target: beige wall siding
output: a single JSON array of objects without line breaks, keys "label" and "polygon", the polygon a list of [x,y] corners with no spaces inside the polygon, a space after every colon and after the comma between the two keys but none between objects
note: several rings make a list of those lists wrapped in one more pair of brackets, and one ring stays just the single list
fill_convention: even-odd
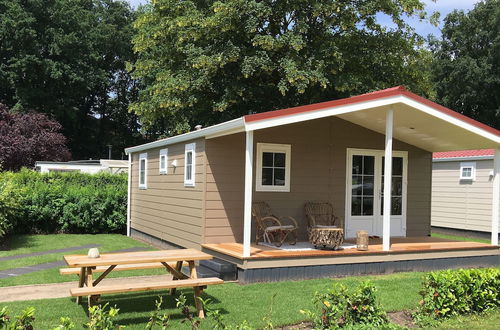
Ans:
[{"label": "beige wall siding", "polygon": [[[132,154],[132,180],[131,203],[131,227],[145,233],[184,247],[199,248],[203,239],[204,227],[202,220],[204,212],[205,176],[205,141],[202,139],[168,146],[168,173],[159,175],[159,152],[161,148],[147,150],[148,157],[147,176],[147,189],[138,189],[138,162],[140,153]],[[185,144],[196,142],[196,156],[195,187],[184,187],[184,160]],[[171,164],[174,159],[178,162],[175,169]]]},{"label": "beige wall siding", "polygon": [[[303,212],[304,202],[312,200],[329,201],[333,204],[335,212],[343,219],[345,215],[346,157],[347,148],[374,149],[383,149],[385,138],[380,134],[337,118],[317,120],[260,130],[254,133],[254,142],[291,144],[291,183],[290,192],[254,192],[253,201],[263,200],[269,202],[276,214],[294,216],[301,226],[300,237],[305,240],[306,224]],[[205,243],[241,242],[243,233],[243,211],[244,159],[245,138],[244,133],[213,139],[206,141],[207,170],[206,221]],[[394,150],[408,151],[408,179],[407,236],[421,236],[430,234],[431,153],[395,140]]]},{"label": "beige wall siding", "polygon": [[433,180],[432,195],[432,225],[434,226],[487,232],[491,230],[491,222],[492,184],[490,173],[493,168],[493,160],[476,160],[476,179],[472,181],[459,180],[460,172],[460,161],[434,162],[432,176]]}]

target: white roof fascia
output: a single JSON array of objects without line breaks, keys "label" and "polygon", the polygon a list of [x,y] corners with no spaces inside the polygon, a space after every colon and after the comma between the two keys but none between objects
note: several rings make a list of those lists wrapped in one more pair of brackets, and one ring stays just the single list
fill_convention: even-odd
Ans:
[{"label": "white roof fascia", "polygon": [[333,116],[335,116],[356,111],[365,110],[377,107],[391,105],[400,102],[400,95],[396,96],[391,96],[384,98],[360,102],[349,104],[330,107],[313,111],[310,111],[267,119],[263,119],[258,121],[247,123],[246,128],[247,131],[261,129],[283,125]]},{"label": "white roof fascia", "polygon": [[137,146],[131,147],[125,149],[126,154],[134,153],[154,148],[161,147],[205,137],[207,138],[235,133],[239,131],[245,131],[244,119],[242,117],[225,122],[190,132],[179,135],[156,141]]},{"label": "white roof fascia", "polygon": [[466,161],[485,160],[493,160],[494,158],[494,156],[469,156],[465,157],[457,157],[437,158],[433,158],[433,162],[445,162],[462,161]]},{"label": "white roof fascia", "polygon": [[479,127],[475,126],[450,115],[414,100],[401,95],[402,102],[409,106],[417,109],[423,112],[446,121],[457,126],[465,129],[499,144],[500,144],[500,137]]}]

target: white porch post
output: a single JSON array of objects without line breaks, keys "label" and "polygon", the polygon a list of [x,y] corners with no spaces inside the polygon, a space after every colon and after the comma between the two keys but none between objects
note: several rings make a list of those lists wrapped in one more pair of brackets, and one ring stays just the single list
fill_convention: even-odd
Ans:
[{"label": "white porch post", "polygon": [[253,163],[253,131],[246,131],[246,140],[245,163],[245,175],[244,198],[244,222],[243,245],[243,257],[250,257],[251,228],[251,221],[252,217],[251,213],[252,203]]},{"label": "white porch post", "polygon": [[391,207],[392,165],[392,156],[393,122],[393,117],[394,113],[393,109],[388,109],[386,115],[385,144],[384,176],[384,183],[383,181],[384,189],[383,212],[383,251],[390,251],[390,229]]},{"label": "white porch post", "polygon": [[500,150],[498,147],[495,151],[494,159],[493,178],[492,208],[492,218],[491,245],[498,245],[499,223],[499,212],[500,204],[499,206],[500,194]]},{"label": "white porch post", "polygon": [[131,236],[131,197],[132,177],[132,155],[133,154],[129,153],[128,158],[128,181],[127,206],[127,236]]}]

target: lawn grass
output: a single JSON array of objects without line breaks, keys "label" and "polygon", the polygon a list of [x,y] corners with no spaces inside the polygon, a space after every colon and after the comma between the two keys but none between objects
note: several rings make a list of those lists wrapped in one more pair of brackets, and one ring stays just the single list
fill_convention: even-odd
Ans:
[{"label": "lawn grass", "polygon": [[[371,280],[378,289],[378,294],[383,308],[388,311],[414,309],[417,305],[419,298],[418,292],[421,285],[421,279],[424,273],[415,272],[386,275],[353,277],[337,279],[325,279],[271,283],[260,283],[245,285],[233,283],[209,287],[204,294],[204,298],[210,298],[213,302],[213,307],[221,310],[228,324],[236,324],[246,320],[254,327],[258,328],[264,326],[263,318],[269,315],[275,325],[293,324],[304,320],[305,316],[300,313],[301,309],[313,309],[312,299],[316,291],[322,292],[333,287],[333,283],[342,283],[349,287],[353,287],[365,280]],[[144,292],[102,296],[102,303],[109,302],[111,306],[116,305],[120,310],[117,320],[118,324],[126,325],[128,329],[144,329],[150,314],[154,309],[154,302],[159,293],[163,295],[166,312],[171,315],[171,324],[173,329],[179,329],[190,328],[185,324],[180,323],[183,317],[175,306],[175,300],[163,291],[158,292]],[[44,299],[43,300],[2,303],[0,307],[9,306],[12,315],[18,314],[22,309],[31,306],[37,308],[35,328],[45,329],[57,325],[60,316],[70,316],[79,326],[88,320],[84,306],[78,306],[72,298]],[[189,300],[189,304],[193,307],[192,289],[180,290],[185,293]],[[207,320],[202,328],[211,330],[212,324]],[[271,303],[273,312],[270,316]]]},{"label": "lawn grass", "polygon": [[[23,235],[13,236],[9,238],[8,245],[10,249],[7,251],[0,251],[0,257],[24,254],[55,249],[59,249],[90,244],[99,244],[99,252],[106,252],[137,247],[143,247],[149,249],[154,249],[150,246],[123,235],[115,234],[81,235],[65,234],[52,235]],[[31,273],[14,277],[0,279],[0,287],[31,284],[64,282],[76,280],[76,276],[61,276],[58,271],[58,267],[50,269]],[[0,262],[0,270],[3,270],[57,261],[61,261],[65,254],[86,254],[89,249],[84,249],[61,253],[56,253],[44,255],[4,261]],[[161,269],[151,270],[129,271],[111,273],[109,277],[161,274],[166,272]]]},{"label": "lawn grass", "polygon": [[433,232],[432,234],[431,232],[431,237],[447,239],[459,241],[461,241],[476,242],[490,244],[491,242],[490,240],[486,239],[470,237],[459,236],[455,235],[451,235]]},{"label": "lawn grass", "polygon": [[500,327],[500,309],[497,309],[481,314],[464,315],[448,319],[438,324],[435,328],[442,329],[450,329],[456,330],[460,329],[467,330],[471,329],[492,330],[498,330]]},{"label": "lawn grass", "polygon": [[[336,283],[341,283],[351,288],[366,280],[372,281],[378,289],[378,294],[383,309],[387,311],[414,310],[418,304],[422,278],[425,273],[413,272],[384,275],[350,277],[335,279],[325,279],[242,285],[230,283],[219,286],[209,287],[204,294],[204,298],[209,298],[213,303],[213,307],[221,311],[228,324],[238,324],[246,320],[254,327],[264,327],[263,317],[270,317],[275,325],[283,325],[299,323],[306,318],[299,310],[315,308],[311,302],[315,292],[324,292],[329,289]],[[10,243],[11,251],[0,251],[0,257],[89,244],[100,244],[100,251],[105,252],[136,247],[152,247],[122,235],[49,235],[27,236],[12,236]],[[190,329],[189,324],[182,323],[183,317],[175,305],[175,300],[163,291],[111,295],[103,296],[102,303],[109,302],[111,306],[116,305],[120,312],[117,318],[117,323],[124,325],[129,329],[143,329],[155,307],[154,303],[160,293],[164,297],[164,311],[171,316],[171,327],[177,329]],[[32,306],[36,309],[35,329],[49,329],[57,325],[61,316],[71,317],[79,329],[88,319],[85,305],[76,305],[74,298],[62,298],[4,303],[0,304],[0,309],[4,306],[8,306],[12,317],[27,307]],[[438,328],[453,329],[467,329],[471,328],[494,329],[500,321],[499,313],[491,313],[479,316],[464,316],[444,321]],[[76,277],[59,275],[58,268],[52,269],[0,280],[0,287],[21,284],[50,283],[68,281],[74,281]],[[1,262],[0,269],[6,269],[60,260],[66,252]],[[115,276],[129,276],[155,274],[164,274],[164,269],[110,273]],[[193,307],[192,290],[178,290],[185,293],[188,298],[188,303]],[[433,234],[434,237],[469,240],[475,240],[454,236]],[[202,323],[202,329],[211,329],[214,325],[209,320]],[[71,254],[86,253],[86,249],[79,251],[72,251]]]}]

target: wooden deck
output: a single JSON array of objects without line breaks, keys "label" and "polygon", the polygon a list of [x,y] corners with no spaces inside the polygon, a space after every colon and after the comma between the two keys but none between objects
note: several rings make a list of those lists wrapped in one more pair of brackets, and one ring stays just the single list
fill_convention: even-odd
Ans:
[{"label": "wooden deck", "polygon": [[[310,257],[334,257],[357,256],[382,255],[395,254],[416,253],[477,250],[498,250],[499,248],[484,243],[455,241],[428,237],[414,237],[410,238],[392,238],[391,251],[383,251],[381,239],[370,239],[368,251],[359,251],[356,249],[347,249],[338,251],[328,250],[315,250],[289,251],[266,246],[252,244],[250,257],[243,257],[243,244],[237,243],[202,244],[203,248],[209,251],[213,251],[239,259],[247,260],[285,258]],[[352,240],[347,240],[346,243],[356,243]]]},{"label": "wooden deck", "polygon": [[[250,257],[243,258],[243,244],[235,243],[204,244],[201,249],[215,257],[236,265],[238,270],[238,282],[243,283],[264,282],[348,276],[374,274],[385,274],[394,272],[415,271],[427,271],[456,268],[467,268],[496,267],[500,266],[500,247],[487,244],[472,242],[462,242],[426,237],[415,237],[411,238],[392,238],[391,251],[383,251],[381,239],[371,239],[368,251],[359,251],[355,248],[347,249],[338,251],[313,249],[309,250],[293,251],[252,244]],[[349,239],[346,243],[355,243]]]}]

